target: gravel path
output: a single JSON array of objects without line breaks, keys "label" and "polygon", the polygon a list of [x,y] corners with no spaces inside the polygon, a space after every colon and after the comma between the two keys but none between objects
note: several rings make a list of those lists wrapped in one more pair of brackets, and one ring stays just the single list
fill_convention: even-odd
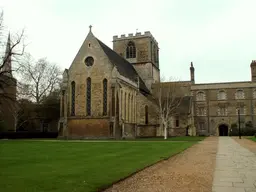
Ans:
[{"label": "gravel path", "polygon": [[242,146],[246,148],[251,151],[251,152],[256,153],[256,142],[250,140],[245,138],[239,139],[237,137],[233,137],[234,140]]},{"label": "gravel path", "polygon": [[104,191],[107,192],[211,192],[212,188],[213,177],[213,173],[215,168],[215,162],[217,149],[218,137],[209,137],[181,153],[173,157],[166,161],[161,162],[144,170],[125,180],[121,182],[116,184],[110,188]]}]

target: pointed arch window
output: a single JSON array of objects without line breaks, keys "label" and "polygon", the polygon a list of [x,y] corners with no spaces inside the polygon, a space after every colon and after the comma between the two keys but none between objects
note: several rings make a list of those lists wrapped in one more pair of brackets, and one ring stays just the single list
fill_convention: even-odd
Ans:
[{"label": "pointed arch window", "polygon": [[148,106],[146,104],[145,109],[145,124],[148,124]]},{"label": "pointed arch window", "polygon": [[87,101],[86,104],[86,111],[88,116],[92,115],[91,114],[91,79],[89,76],[87,79],[87,89],[86,98],[87,96],[86,101]]},{"label": "pointed arch window", "polygon": [[76,82],[72,81],[71,86],[71,116],[75,116],[75,83]]},{"label": "pointed arch window", "polygon": [[106,116],[107,114],[107,83],[108,83],[107,79],[104,79],[103,82],[103,115]]},{"label": "pointed arch window", "polygon": [[127,95],[125,91],[124,100],[124,119],[126,122],[127,119],[127,115],[126,117],[127,113],[127,109],[126,107],[127,101]]},{"label": "pointed arch window", "polygon": [[128,109],[127,118],[128,122],[130,119],[130,92],[128,95],[127,108]]},{"label": "pointed arch window", "polygon": [[136,58],[136,48],[134,42],[130,41],[127,46],[126,51],[126,58]]}]

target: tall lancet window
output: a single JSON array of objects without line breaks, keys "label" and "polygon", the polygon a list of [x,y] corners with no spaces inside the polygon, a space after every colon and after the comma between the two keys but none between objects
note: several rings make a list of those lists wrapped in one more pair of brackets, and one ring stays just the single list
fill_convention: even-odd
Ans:
[{"label": "tall lancet window", "polygon": [[71,86],[71,116],[75,116],[75,83],[76,82],[72,81]]},{"label": "tall lancet window", "polygon": [[130,41],[127,46],[126,51],[126,58],[136,58],[136,48],[134,42]]},{"label": "tall lancet window", "polygon": [[107,79],[104,79],[103,82],[103,116],[106,116],[107,114],[107,83],[108,83]]},{"label": "tall lancet window", "polygon": [[91,114],[91,79],[89,76],[87,79],[87,85],[86,100],[86,111],[88,116],[92,115]]},{"label": "tall lancet window", "polygon": [[145,109],[145,124],[148,124],[148,106],[146,104]]}]

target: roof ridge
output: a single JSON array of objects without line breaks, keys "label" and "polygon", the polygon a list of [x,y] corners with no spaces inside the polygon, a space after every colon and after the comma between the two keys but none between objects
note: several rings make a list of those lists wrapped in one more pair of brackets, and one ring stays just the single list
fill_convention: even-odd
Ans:
[{"label": "roof ridge", "polygon": [[97,38],[96,38],[103,50],[112,64],[116,66],[119,73],[124,76],[134,81],[137,81],[137,77],[139,77],[139,81],[140,85],[139,86],[140,90],[149,94],[150,92],[146,86],[144,81],[141,78],[132,64],[109,47]]}]

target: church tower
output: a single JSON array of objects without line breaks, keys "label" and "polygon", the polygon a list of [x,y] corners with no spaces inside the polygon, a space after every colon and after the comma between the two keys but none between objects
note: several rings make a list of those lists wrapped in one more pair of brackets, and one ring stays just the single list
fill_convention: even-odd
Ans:
[{"label": "church tower", "polygon": [[11,46],[10,33],[9,33],[7,41],[5,55],[3,61],[3,65],[1,71],[5,73],[3,74],[10,77],[12,77],[12,72],[11,57]]},{"label": "church tower", "polygon": [[113,36],[113,50],[119,54],[132,64],[138,73],[145,83],[148,89],[151,90],[151,85],[156,82],[160,82],[159,56],[159,50],[158,43],[149,31],[146,31],[143,35],[138,31],[135,35],[131,33],[126,36],[121,34],[121,37]]}]

